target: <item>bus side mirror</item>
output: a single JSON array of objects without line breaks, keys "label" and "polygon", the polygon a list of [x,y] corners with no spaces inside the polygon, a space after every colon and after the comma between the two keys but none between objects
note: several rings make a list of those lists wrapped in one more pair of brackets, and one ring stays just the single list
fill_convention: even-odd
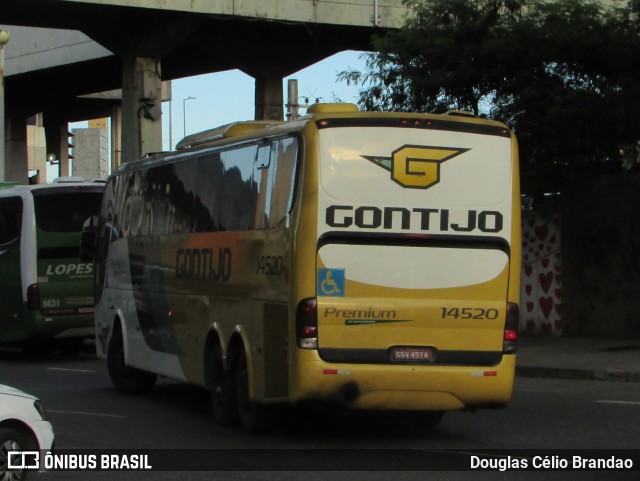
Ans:
[{"label": "bus side mirror", "polygon": [[80,256],[80,260],[83,262],[89,262],[93,261],[94,253],[94,247],[96,238],[97,216],[91,216],[84,222],[81,235]]}]

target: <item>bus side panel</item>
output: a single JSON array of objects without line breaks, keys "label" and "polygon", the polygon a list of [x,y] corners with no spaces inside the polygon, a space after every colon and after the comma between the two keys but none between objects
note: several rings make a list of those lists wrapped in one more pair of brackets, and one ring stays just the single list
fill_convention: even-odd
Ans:
[{"label": "bus side panel", "polygon": [[245,335],[254,369],[255,395],[258,399],[283,398],[287,391],[286,353],[287,349],[287,295],[289,269],[288,230],[283,225],[269,231],[255,231],[240,233],[208,233],[159,237],[120,239],[110,245],[107,288],[97,309],[96,321],[98,333],[104,338],[98,343],[105,347],[108,342],[104,337],[109,331],[113,320],[105,316],[105,305],[121,306],[126,323],[128,350],[128,364],[144,370],[205,386],[205,340],[216,323],[225,337],[221,341],[226,349],[232,334],[242,331]]},{"label": "bus side panel", "polygon": [[25,200],[16,194],[10,195],[8,191],[3,191],[4,197],[0,198],[0,337],[0,342],[12,342],[27,338],[31,329],[31,316],[25,302],[25,290],[22,284],[23,269],[21,253],[27,246],[28,236],[23,232],[26,222],[24,218]]},{"label": "bus side panel", "polygon": [[20,340],[28,337],[29,330],[29,325],[25,320],[29,318],[29,313],[23,300],[21,282],[20,255],[20,245],[17,243],[0,251],[0,270],[2,274],[0,277],[0,311],[2,314],[0,317],[0,342],[10,342]]}]

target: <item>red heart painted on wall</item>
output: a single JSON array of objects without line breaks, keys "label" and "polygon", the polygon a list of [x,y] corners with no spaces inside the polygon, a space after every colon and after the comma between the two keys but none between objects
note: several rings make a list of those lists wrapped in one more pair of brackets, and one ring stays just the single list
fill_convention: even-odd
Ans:
[{"label": "red heart painted on wall", "polygon": [[552,272],[548,272],[545,274],[539,274],[539,278],[540,284],[545,293],[548,293],[550,288],[553,281],[553,277],[554,277]]},{"label": "red heart painted on wall", "polygon": [[543,240],[547,237],[549,230],[547,225],[540,225],[536,227],[535,228],[535,232],[536,236],[539,240]]},{"label": "red heart painted on wall", "polygon": [[549,316],[552,310],[554,305],[554,300],[550,297],[542,297],[540,298],[539,299],[539,304],[545,317],[545,319],[549,319]]}]

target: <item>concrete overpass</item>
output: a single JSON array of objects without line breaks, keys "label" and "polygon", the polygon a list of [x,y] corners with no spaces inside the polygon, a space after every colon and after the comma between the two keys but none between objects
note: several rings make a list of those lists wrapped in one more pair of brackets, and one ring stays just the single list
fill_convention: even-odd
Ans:
[{"label": "concrete overpass", "polygon": [[[237,68],[256,79],[256,118],[281,119],[283,115],[282,78],[333,54],[347,49],[370,50],[370,36],[379,29],[399,27],[406,12],[401,0],[15,0],[3,0],[0,10],[0,25],[17,33],[5,48],[6,60],[5,94],[6,98],[7,136],[12,147],[8,152],[7,178],[18,181],[25,161],[20,158],[21,129],[27,117],[43,112],[48,148],[65,161],[67,122],[102,116],[112,116],[114,108],[122,106],[122,153],[124,161],[131,160],[146,152],[161,150],[160,81]],[[123,100],[78,98],[82,95],[123,88]],[[66,36],[66,44],[56,36]],[[63,29],[67,32],[37,29]]]}]

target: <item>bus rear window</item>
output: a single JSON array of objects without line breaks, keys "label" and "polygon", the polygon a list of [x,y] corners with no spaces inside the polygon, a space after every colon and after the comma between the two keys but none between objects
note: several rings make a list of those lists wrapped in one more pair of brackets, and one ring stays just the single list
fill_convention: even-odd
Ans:
[{"label": "bus rear window", "polygon": [[99,213],[102,197],[102,192],[77,191],[79,192],[51,193],[34,195],[35,214],[37,226],[44,231],[53,232],[80,232],[86,219]]}]

